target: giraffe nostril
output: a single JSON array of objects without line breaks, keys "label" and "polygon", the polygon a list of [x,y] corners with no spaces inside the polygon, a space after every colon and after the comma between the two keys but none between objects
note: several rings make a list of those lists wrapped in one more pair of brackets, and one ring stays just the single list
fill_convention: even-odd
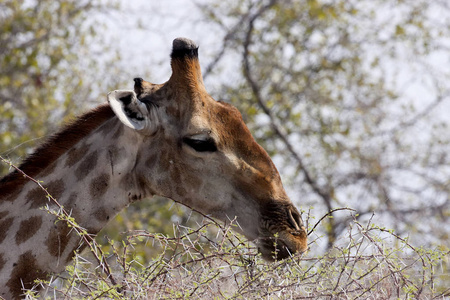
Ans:
[{"label": "giraffe nostril", "polygon": [[299,232],[301,231],[301,226],[302,228],[303,224],[300,214],[295,210],[289,208],[288,211],[288,221],[292,228]]}]

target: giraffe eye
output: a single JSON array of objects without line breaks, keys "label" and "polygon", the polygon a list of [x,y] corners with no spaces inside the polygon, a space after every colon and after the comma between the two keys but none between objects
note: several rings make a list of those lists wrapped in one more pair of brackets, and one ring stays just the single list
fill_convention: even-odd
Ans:
[{"label": "giraffe eye", "polygon": [[217,151],[217,147],[215,142],[212,138],[202,139],[194,139],[185,137],[183,140],[184,143],[198,152],[213,152]]}]

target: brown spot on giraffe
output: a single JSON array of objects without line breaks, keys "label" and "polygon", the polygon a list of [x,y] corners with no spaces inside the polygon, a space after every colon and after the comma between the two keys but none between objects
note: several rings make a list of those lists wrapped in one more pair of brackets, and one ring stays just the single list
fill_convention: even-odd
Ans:
[{"label": "brown spot on giraffe", "polygon": [[51,164],[40,173],[39,172],[39,177],[42,178],[43,178],[53,173],[55,170],[57,166],[57,162],[55,162]]},{"label": "brown spot on giraffe", "polygon": [[66,208],[71,209],[76,208],[77,204],[77,200],[78,196],[77,193],[73,192],[74,193],[71,193],[69,197],[67,202],[66,203]]},{"label": "brown spot on giraffe", "polygon": [[2,219],[9,214],[7,211],[4,211],[0,212],[0,221]]},{"label": "brown spot on giraffe", "polygon": [[9,229],[13,223],[14,219],[13,217],[9,217],[2,220],[0,220],[0,243],[2,243],[4,239],[5,239]]},{"label": "brown spot on giraffe", "polygon": [[63,180],[64,179],[59,179],[51,182],[50,182],[46,185],[48,193],[54,198],[57,200],[61,197],[65,189],[65,184]]},{"label": "brown spot on giraffe", "polygon": [[184,187],[180,185],[181,186],[177,186],[176,189],[176,191],[179,196],[183,196],[187,194],[187,191],[185,187],[184,189]]},{"label": "brown spot on giraffe", "polygon": [[28,192],[26,196],[27,202],[32,204],[30,205],[33,207],[41,207],[45,205],[47,203],[46,196],[47,195],[44,190],[41,189],[43,188],[37,187]]},{"label": "brown spot on giraffe", "polygon": [[3,257],[5,255],[2,253],[0,253],[0,272],[1,272],[4,266],[6,261],[5,260]]},{"label": "brown spot on giraffe", "polygon": [[167,114],[176,119],[179,119],[180,115],[179,117],[180,112],[179,111],[176,107],[172,106],[168,106],[166,109]]},{"label": "brown spot on giraffe", "polygon": [[171,159],[168,153],[166,152],[167,153],[162,153],[159,162],[159,171],[161,172],[165,172],[169,171],[170,163]]},{"label": "brown spot on giraffe", "polygon": [[120,154],[121,152],[117,146],[116,145],[112,145],[108,147],[108,153],[111,159],[114,161],[120,158]]},{"label": "brown spot on giraffe", "polygon": [[119,183],[119,187],[124,190],[127,191],[133,188],[134,186],[134,182],[132,177],[130,176],[124,176]]},{"label": "brown spot on giraffe", "polygon": [[95,200],[100,197],[104,195],[107,190],[109,185],[110,175],[109,175],[105,173],[101,174],[97,177],[93,179],[90,185],[90,196],[91,194],[93,200]]},{"label": "brown spot on giraffe", "polygon": [[87,145],[80,145],[80,146],[70,149],[67,154],[67,158],[65,162],[65,166],[70,168],[71,167],[77,163],[85,156],[89,149]]},{"label": "brown spot on giraffe", "polygon": [[70,238],[70,234],[71,228],[66,225],[68,224],[64,221],[57,221],[57,223],[52,227],[45,243],[50,254],[55,257],[59,257],[64,251]]},{"label": "brown spot on giraffe", "polygon": [[107,159],[109,163],[111,176],[112,175],[113,177],[115,175],[115,171],[121,171],[116,168],[115,169],[116,164],[120,164],[121,163],[128,158],[126,157],[127,153],[125,147],[117,147],[116,145],[112,145],[108,147]]},{"label": "brown spot on giraffe", "polygon": [[35,279],[41,279],[45,278],[47,274],[38,267],[36,257],[33,255],[31,250],[19,256],[17,263],[15,263],[12,273],[9,280],[7,281],[6,286],[9,288],[14,299],[20,299],[20,295],[23,294],[22,286],[25,289],[30,289],[33,287]]},{"label": "brown spot on giraffe", "polygon": [[[28,203],[31,203],[31,208],[39,208],[44,206],[49,202],[47,198],[47,194],[41,187],[37,187],[29,191],[26,197],[28,199]],[[58,179],[43,185],[47,190],[48,194],[50,194],[54,199],[59,200],[63,193],[65,188],[65,184],[62,179]]]},{"label": "brown spot on giraffe", "polygon": [[97,151],[93,151],[84,158],[75,171],[75,174],[78,180],[82,180],[85,177],[96,167],[98,159],[99,156]]},{"label": "brown spot on giraffe", "polygon": [[11,190],[3,189],[2,191],[2,195],[0,199],[2,201],[9,202],[13,202],[19,195],[21,191],[19,190]]},{"label": "brown spot on giraffe", "polygon": [[159,156],[158,153],[154,153],[147,158],[145,162],[145,166],[150,169],[151,169],[156,165],[158,160],[159,160]]},{"label": "brown spot on giraffe", "polygon": [[77,221],[80,219],[80,210],[77,206],[77,201],[78,197],[77,193],[71,193],[65,205],[64,206],[67,212]]},{"label": "brown spot on giraffe", "polygon": [[35,234],[40,228],[42,224],[42,216],[33,216],[28,219],[21,222],[19,229],[16,235],[16,243],[19,245],[26,241],[30,238],[35,235]]},{"label": "brown spot on giraffe", "polygon": [[170,173],[170,180],[171,178],[172,182],[177,183],[181,183],[181,177],[179,169],[175,167],[172,167]]},{"label": "brown spot on giraffe", "polygon": [[149,196],[152,196],[158,193],[148,184],[148,181],[146,177],[142,176],[138,176],[137,181],[139,188],[143,191],[147,191],[147,192]]},{"label": "brown spot on giraffe", "polygon": [[104,222],[108,220],[109,220],[109,216],[105,209],[102,207],[92,213],[93,216],[98,220]]}]

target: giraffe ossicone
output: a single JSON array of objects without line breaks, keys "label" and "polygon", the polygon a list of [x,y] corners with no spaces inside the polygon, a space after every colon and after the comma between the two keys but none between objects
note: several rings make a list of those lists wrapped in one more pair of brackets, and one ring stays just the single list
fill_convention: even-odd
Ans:
[{"label": "giraffe ossicone", "polygon": [[[140,78],[134,79],[134,89],[113,91],[107,95],[108,104],[103,104],[81,116],[51,137],[20,165],[20,169],[31,177],[41,181],[51,195],[91,234],[96,234],[121,210],[132,202],[157,195],[173,199],[224,222],[235,219],[239,226],[237,230],[256,243],[263,257],[268,260],[282,259],[307,250],[307,234],[299,212],[289,199],[284,189],[277,169],[264,149],[256,143],[237,109],[226,103],[214,100],[204,87],[198,59],[198,47],[190,39],[174,39],[171,57],[172,75],[165,84],[152,84]],[[55,217],[39,208],[47,205],[52,206],[41,189],[14,170],[0,180],[0,297],[18,299],[25,289],[33,288],[34,280],[62,271],[71,260],[74,250],[83,247],[80,238],[63,222],[55,222]]]}]

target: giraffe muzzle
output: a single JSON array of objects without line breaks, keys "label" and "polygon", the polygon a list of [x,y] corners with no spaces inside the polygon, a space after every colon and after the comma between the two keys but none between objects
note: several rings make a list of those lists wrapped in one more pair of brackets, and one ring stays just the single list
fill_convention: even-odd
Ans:
[{"label": "giraffe muzzle", "polygon": [[307,232],[302,220],[301,215],[293,205],[287,205],[280,208],[271,208],[273,209],[268,216],[262,223],[262,229],[260,232],[261,237],[256,241],[257,243],[258,249],[264,259],[270,261],[285,259],[294,255],[306,252],[307,248]]}]

